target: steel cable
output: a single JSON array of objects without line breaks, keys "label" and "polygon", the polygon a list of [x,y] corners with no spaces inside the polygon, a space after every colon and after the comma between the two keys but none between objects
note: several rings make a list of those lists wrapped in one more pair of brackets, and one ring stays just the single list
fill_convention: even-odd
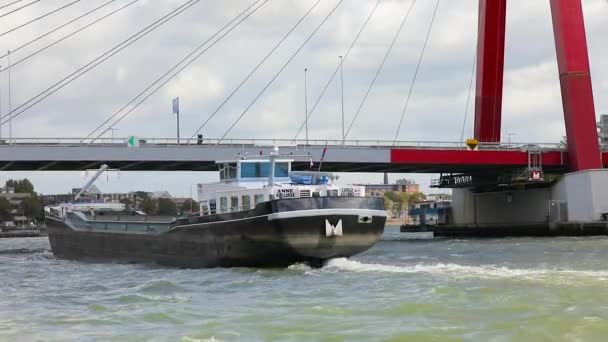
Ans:
[{"label": "steel cable", "polygon": [[403,30],[411,12],[417,0],[414,0],[409,7],[403,18],[397,31],[378,68],[359,106],[343,138],[343,143],[351,131],[353,126],[361,111],[383,68],[398,38]]},{"label": "steel cable", "polygon": [[[188,55],[139,94],[128,103],[116,112],[88,135],[83,141],[90,137],[103,126],[109,122],[124,110],[136,101],[136,100],[173,71],[181,64],[203,47],[210,41],[252,8],[263,0],[257,0],[234,18]],[[270,0],[264,0],[262,4],[249,13],[223,35],[202,51],[170,77],[158,86],[151,92],[133,106],[130,110],[125,113],[116,121],[93,139],[90,143],[94,142],[142,104],[147,99],[201,56],[241,23],[269,1]]]},{"label": "steel cable", "polygon": [[[57,31],[83,18],[110,4],[117,0],[111,0],[89,11],[84,14],[77,17],[71,20],[66,23],[61,25],[56,28],[41,35],[35,38],[28,42],[23,44],[16,48],[10,50],[12,54],[24,48]],[[6,57],[9,54],[3,54],[0,58]]]},{"label": "steel cable", "polygon": [[[36,0],[32,2],[28,4],[27,4],[15,9],[0,15],[0,18],[2,18],[9,15],[17,12],[18,11],[28,7],[35,4],[36,3],[40,1],[41,0]],[[6,6],[10,5],[12,4],[9,4]]]},{"label": "steel cable", "polygon": [[460,139],[462,143],[464,139],[465,130],[468,117],[468,113],[470,104],[472,90],[474,81],[475,73],[477,62],[477,51],[475,54],[474,61],[471,72],[468,91],[465,110]]},{"label": "steel cable", "polygon": [[[91,70],[116,54],[145,36],[199,2],[201,0],[189,0],[138,32],[85,65],[37,95],[30,99],[2,117],[0,119],[4,119],[8,116],[16,117],[20,115],[49,96],[71,83]],[[0,121],[0,126],[6,124],[9,120]],[[73,79],[61,84],[71,78]],[[13,115],[16,111],[17,113]]]},{"label": "steel cable", "polygon": [[[306,120],[302,123],[297,132],[292,142],[294,144],[297,138],[306,124],[310,117],[317,107],[324,95],[335,78],[340,69],[339,64],[325,85],[324,88],[307,115]],[[353,40],[350,45],[343,58],[343,63],[346,61],[351,51],[354,47],[358,41],[362,33],[365,29],[379,6],[382,0],[378,0],[362,26]]]},{"label": "steel cable", "polygon": [[440,2],[440,0],[437,0],[429,28],[427,32],[425,40],[418,62],[410,88],[403,110],[399,124],[395,135],[394,144],[396,144],[409,103],[413,90],[415,86],[420,68],[426,49],[435,20]]},{"label": "steel cable", "polygon": [[17,30],[37,21],[49,16],[60,11],[77,3],[81,1],[82,0],[76,0],[74,1],[54,10],[43,15],[33,19],[27,22],[17,26],[2,33],[0,33],[0,37],[1,37]]},{"label": "steel cable", "polygon": [[283,43],[310,14],[313,10],[317,7],[321,0],[317,0],[313,5],[305,14],[279,41],[253,69],[240,83],[229,95],[207,119],[196,131],[187,141],[189,143],[207,124],[242,87],[254,74],[274,53]]},{"label": "steel cable", "polygon": [[[15,67],[20,64],[39,54],[44,51],[73,36],[98,23],[119,12],[126,8],[127,8],[139,1],[140,0],[134,0],[130,2],[107,14],[103,16],[67,35],[45,46],[22,58],[16,62],[11,65],[11,68]],[[10,52],[12,53],[44,37],[43,35],[19,47],[15,50]],[[6,68],[1,71],[4,72],[10,68]],[[2,56],[3,58],[9,54],[6,54]]]},{"label": "steel cable", "polygon": [[14,1],[5,5],[0,6],[0,10],[15,4],[20,2],[24,0],[17,0],[15,1]]},{"label": "steel cable", "polygon": [[344,0],[340,0],[336,5],[298,48],[294,53],[288,60],[273,77],[267,84],[256,96],[253,100],[239,116],[231,125],[218,141],[217,144],[221,143],[224,139],[253,106],[257,101],[274,82],[299,53],[307,44],[338,8],[342,4]]}]

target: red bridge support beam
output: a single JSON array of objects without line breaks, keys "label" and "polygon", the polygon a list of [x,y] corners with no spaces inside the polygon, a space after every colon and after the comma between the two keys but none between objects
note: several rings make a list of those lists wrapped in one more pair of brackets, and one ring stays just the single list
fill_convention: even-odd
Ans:
[{"label": "red bridge support beam", "polygon": [[572,171],[578,171],[598,168],[602,168],[602,164],[597,131],[588,52],[581,0],[550,0],[558,62],[568,146],[569,165]]},{"label": "red bridge support beam", "polygon": [[477,81],[475,111],[475,138],[482,142],[500,142],[501,136],[501,121],[503,86],[505,42],[506,14],[506,0],[479,0],[479,23],[477,55]]}]

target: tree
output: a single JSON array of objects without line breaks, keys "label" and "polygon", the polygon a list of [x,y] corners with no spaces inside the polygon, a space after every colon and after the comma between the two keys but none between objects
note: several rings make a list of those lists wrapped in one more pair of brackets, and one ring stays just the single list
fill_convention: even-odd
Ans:
[{"label": "tree", "polygon": [[174,202],[169,199],[165,198],[159,198],[157,202],[157,215],[168,216],[173,216],[177,215],[177,207]]},{"label": "tree", "polygon": [[11,211],[11,205],[9,201],[4,197],[0,197],[0,220],[4,221],[8,221],[12,220]]},{"label": "tree", "polygon": [[191,212],[198,211],[199,206],[197,202],[192,199],[187,199],[183,204],[181,208],[181,211],[184,212]]},{"label": "tree", "polygon": [[36,196],[32,196],[24,199],[21,204],[21,208],[24,216],[30,219],[39,219],[43,217],[43,209],[42,204]]},{"label": "tree", "polygon": [[395,202],[399,202],[400,200],[399,194],[395,192],[391,191],[386,191],[388,192],[385,192],[384,196],[390,200],[390,201]]},{"label": "tree", "polygon": [[155,200],[150,198],[146,196],[146,198],[145,196],[141,202],[140,201],[139,207],[142,211],[149,215],[155,215],[157,212],[156,208],[157,204]]},{"label": "tree", "polygon": [[148,193],[144,191],[137,191],[134,193],[136,197],[143,199],[144,198],[149,197]]},{"label": "tree", "polygon": [[6,187],[9,188],[13,188],[15,193],[26,193],[35,194],[33,184],[27,179],[17,180],[13,180],[11,179],[6,182]]},{"label": "tree", "polygon": [[133,204],[131,200],[127,198],[122,198],[120,201],[120,203],[124,204],[126,209],[127,210],[131,210]]},{"label": "tree", "polygon": [[409,204],[413,204],[413,203],[421,201],[426,199],[426,197],[423,192],[418,192],[411,195],[408,201]]}]

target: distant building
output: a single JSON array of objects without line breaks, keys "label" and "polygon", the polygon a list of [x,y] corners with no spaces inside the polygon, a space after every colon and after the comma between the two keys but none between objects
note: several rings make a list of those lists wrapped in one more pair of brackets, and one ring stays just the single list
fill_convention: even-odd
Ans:
[{"label": "distant building", "polygon": [[420,185],[410,180],[401,180],[394,184],[357,184],[361,186],[365,186],[367,196],[383,197],[386,192],[402,192],[412,194],[420,192]]},{"label": "distant building", "polygon": [[426,200],[417,202],[411,205],[409,212],[410,220],[411,224],[417,226],[432,226],[452,223],[452,213],[451,208],[452,202],[449,200],[444,200],[434,201]]},{"label": "distant building", "polygon": [[2,225],[6,227],[24,226],[29,223],[29,219],[24,216],[22,209],[22,202],[27,198],[29,198],[33,195],[29,193],[15,193],[13,188],[8,187],[0,188],[0,197],[6,198],[10,205],[10,215],[12,216],[12,220],[2,222]]},{"label": "distant building", "polygon": [[62,203],[67,203],[73,201],[75,195],[71,194],[60,194],[46,195],[42,194],[38,196],[44,208],[45,207],[51,205],[56,205]]},{"label": "distant building", "polygon": [[[108,203],[123,203],[127,202],[135,207],[137,207],[142,198],[137,196],[137,192],[119,193],[103,193],[95,186],[94,186],[80,198],[83,200],[102,201]],[[74,197],[82,188],[73,188],[71,193],[67,194],[59,194],[41,195],[39,196],[43,205],[44,206],[55,205],[62,203],[66,203],[74,201]],[[165,198],[172,199],[178,206],[183,205],[186,199],[173,199],[171,195],[168,191],[157,191],[153,192],[143,192],[153,199]]]},{"label": "distant building", "polygon": [[148,193],[148,196],[153,199],[166,198],[172,198],[172,195],[167,191],[154,191],[156,192],[152,192]]},{"label": "distant building", "polygon": [[[139,200],[135,192],[121,193],[102,193],[95,185],[80,198],[83,200],[87,200],[102,201],[108,203],[122,203],[126,201],[136,205]],[[43,205],[44,206],[55,205],[62,203],[66,203],[74,201],[75,196],[80,192],[81,188],[73,188],[70,194],[57,194],[41,195],[39,196]]]},{"label": "distant building", "polygon": [[601,145],[608,145],[608,115],[601,115],[600,120],[598,124],[599,132],[599,136]]},{"label": "distant building", "polygon": [[425,196],[427,201],[435,202],[446,201],[451,201],[452,199],[452,195],[450,194],[430,194]]}]

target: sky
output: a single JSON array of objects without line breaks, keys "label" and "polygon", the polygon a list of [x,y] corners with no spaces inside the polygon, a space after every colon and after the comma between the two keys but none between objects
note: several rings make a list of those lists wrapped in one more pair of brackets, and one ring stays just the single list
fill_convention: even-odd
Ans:
[{"label": "sky", "polygon": [[[182,136],[191,136],[288,31],[312,8],[311,12],[285,41],[203,129],[205,137],[221,137],[334,7],[340,3],[335,11],[228,134],[231,138],[293,138],[304,119],[304,68],[308,69],[308,101],[312,106],[374,6],[375,0],[274,0],[268,0],[262,7],[116,125],[113,134],[109,131],[103,136],[175,137],[175,117],[171,111],[171,99],[180,96]],[[215,1],[200,0],[190,8],[14,119],[13,137],[84,137],[253,2],[249,0]],[[467,107],[477,34],[477,0],[441,0],[436,18],[404,118],[399,141],[460,141],[464,125],[464,138],[472,136],[472,103]],[[549,4],[548,0],[510,0],[508,4],[503,119],[503,139],[521,142],[560,142],[565,132]],[[183,0],[139,1],[79,33],[16,65],[11,71],[11,100],[13,108],[23,103],[169,12],[187,2]],[[436,2],[432,0],[418,0],[394,46],[349,135],[350,139],[394,139]],[[344,106],[347,127],[358,108],[412,0],[383,0],[344,64]],[[608,45],[604,43],[608,33],[608,0],[583,0],[597,114],[608,113]],[[194,183],[217,180],[216,174],[202,173],[114,172],[98,185],[104,191],[158,190],[167,189],[177,196],[188,196]],[[0,37],[0,51],[14,50],[23,44],[109,1],[105,0],[83,0],[58,12]],[[309,121],[311,139],[338,139],[341,134],[341,88],[336,79],[329,87]],[[85,174],[80,172],[2,172],[0,179],[29,177],[42,193],[64,193],[84,182]],[[13,64],[51,42],[134,0],[115,0],[98,11],[12,54]],[[74,0],[42,1],[0,19],[0,34],[69,3]],[[340,182],[381,182],[382,174],[343,174]],[[1,113],[8,111],[8,73],[0,74]],[[391,180],[408,177],[418,180],[427,192],[432,175],[391,175]],[[1,132],[5,138],[9,129],[5,124]],[[0,15],[17,6],[0,9]],[[0,63],[4,68],[9,62],[3,57]],[[0,0],[0,7],[13,1]]]}]

